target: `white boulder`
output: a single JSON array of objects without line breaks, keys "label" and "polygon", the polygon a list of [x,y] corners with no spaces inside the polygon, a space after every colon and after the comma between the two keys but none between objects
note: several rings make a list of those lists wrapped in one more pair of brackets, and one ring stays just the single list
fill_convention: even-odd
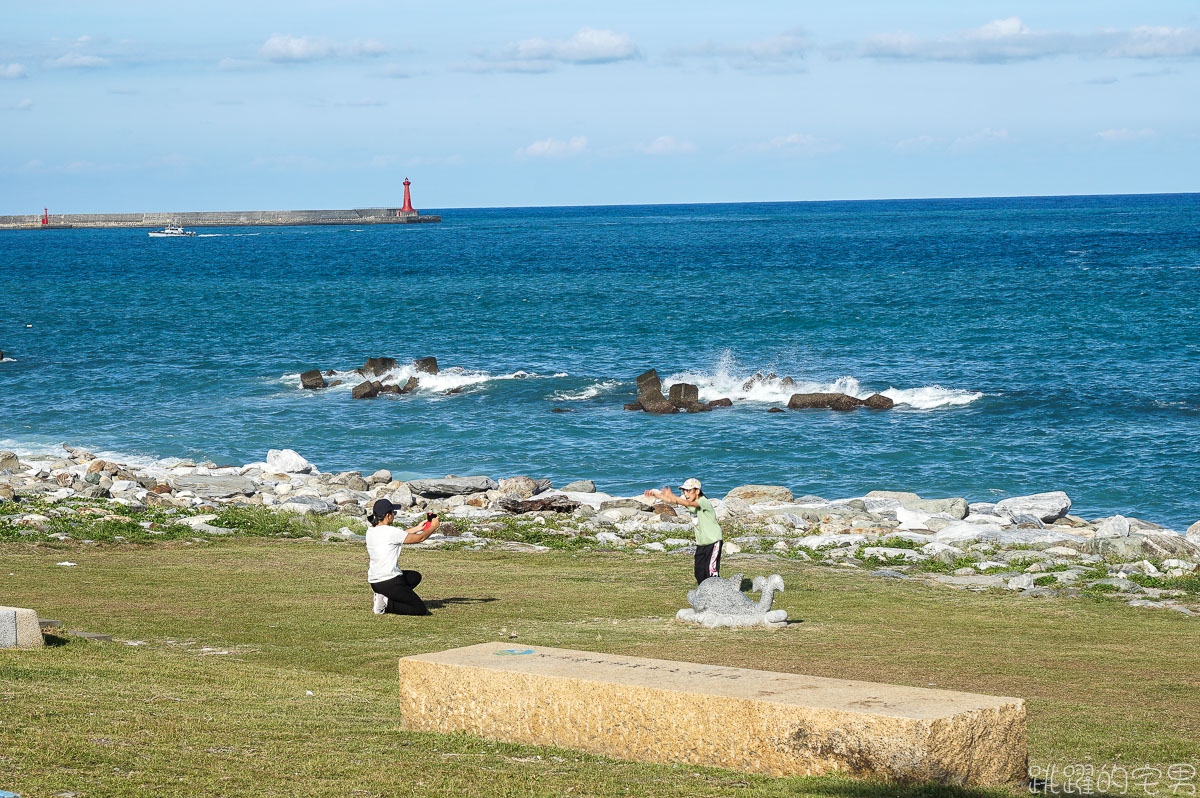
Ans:
[{"label": "white boulder", "polygon": [[995,510],[997,514],[1007,515],[1014,520],[1022,516],[1032,516],[1043,522],[1049,522],[1061,517],[1067,513],[1071,506],[1071,501],[1065,492],[1059,491],[1007,498],[997,503]]},{"label": "white boulder", "polygon": [[1129,519],[1121,515],[1116,515],[1104,519],[1097,527],[1094,537],[1097,539],[1104,539],[1122,537],[1127,537],[1130,532],[1130,526]]},{"label": "white boulder", "polygon": [[313,464],[308,461],[293,450],[289,449],[278,450],[270,449],[267,456],[266,464],[270,470],[282,473],[312,474],[319,473]]}]

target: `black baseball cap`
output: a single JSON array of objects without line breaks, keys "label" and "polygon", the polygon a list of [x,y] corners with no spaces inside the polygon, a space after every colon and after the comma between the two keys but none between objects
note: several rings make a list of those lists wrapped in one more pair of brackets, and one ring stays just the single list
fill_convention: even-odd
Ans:
[{"label": "black baseball cap", "polygon": [[396,512],[399,508],[386,498],[380,498],[373,503],[372,514],[375,519],[381,520],[390,513]]}]

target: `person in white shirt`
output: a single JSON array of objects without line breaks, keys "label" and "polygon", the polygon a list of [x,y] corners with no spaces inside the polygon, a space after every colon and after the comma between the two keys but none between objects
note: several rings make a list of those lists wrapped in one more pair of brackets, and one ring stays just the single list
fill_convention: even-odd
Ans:
[{"label": "person in white shirt", "polygon": [[397,508],[388,499],[379,499],[373,504],[369,528],[366,533],[366,546],[370,561],[367,579],[374,593],[374,614],[429,615],[429,610],[413,590],[423,578],[416,570],[400,570],[397,560],[404,544],[416,544],[424,541],[439,527],[440,520],[436,513],[431,513],[425,522],[407,529],[392,528]]}]

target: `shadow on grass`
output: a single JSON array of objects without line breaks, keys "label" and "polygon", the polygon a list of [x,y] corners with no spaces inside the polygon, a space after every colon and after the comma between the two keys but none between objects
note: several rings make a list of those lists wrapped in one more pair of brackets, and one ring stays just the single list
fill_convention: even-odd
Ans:
[{"label": "shadow on grass", "polygon": [[48,647],[59,647],[68,645],[70,641],[67,637],[60,636],[52,633],[43,632],[44,645]]},{"label": "shadow on grass", "polygon": [[459,604],[479,604],[497,601],[496,597],[485,597],[481,598],[471,597],[451,597],[442,599],[425,599],[424,602],[428,609],[439,609],[450,605]]}]

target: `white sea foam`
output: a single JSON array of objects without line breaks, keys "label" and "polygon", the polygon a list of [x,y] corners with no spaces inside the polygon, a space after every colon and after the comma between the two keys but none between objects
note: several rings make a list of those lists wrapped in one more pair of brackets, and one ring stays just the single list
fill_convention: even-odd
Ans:
[{"label": "white sea foam", "polygon": [[[415,393],[438,394],[453,390],[467,390],[495,381],[527,379],[545,379],[549,376],[521,370],[497,375],[485,371],[454,367],[442,369],[436,375],[417,371],[414,365],[410,362],[372,378],[385,384],[397,384],[402,386],[412,377],[418,377],[418,386]],[[325,377],[327,383],[342,379],[342,384],[326,390],[349,392],[367,378],[353,370],[336,371]],[[298,389],[301,385],[299,372],[283,374],[279,379],[285,384]],[[553,377],[565,377],[567,373],[555,373]]]},{"label": "white sea foam", "polygon": [[561,390],[551,394],[551,399],[558,401],[581,401],[590,399],[614,389],[620,384],[620,380],[612,379],[596,383],[578,391],[569,391]]},{"label": "white sea foam", "polygon": [[981,398],[983,393],[933,385],[911,388],[889,387],[885,390],[865,387],[853,376],[842,376],[831,382],[796,379],[791,383],[784,382],[787,377],[758,373],[748,373],[738,368],[729,354],[725,353],[718,361],[712,372],[688,371],[673,374],[663,380],[664,392],[668,392],[670,384],[689,383],[697,385],[701,402],[722,398],[763,403],[784,404],[796,393],[841,393],[864,399],[877,392],[891,399],[899,406],[917,410],[925,410],[966,405]]},{"label": "white sea foam", "polygon": [[0,359],[0,363],[11,362],[16,362],[16,358],[4,357]]},{"label": "white sea foam", "polygon": [[[35,437],[17,439],[5,438],[0,440],[0,450],[10,450],[19,457],[51,457],[65,458],[69,456],[61,442],[53,442],[48,439]],[[93,448],[79,443],[78,447],[90,452],[96,457],[142,469],[152,469],[156,467],[164,467],[165,460],[145,455],[131,455],[106,449]]]}]

